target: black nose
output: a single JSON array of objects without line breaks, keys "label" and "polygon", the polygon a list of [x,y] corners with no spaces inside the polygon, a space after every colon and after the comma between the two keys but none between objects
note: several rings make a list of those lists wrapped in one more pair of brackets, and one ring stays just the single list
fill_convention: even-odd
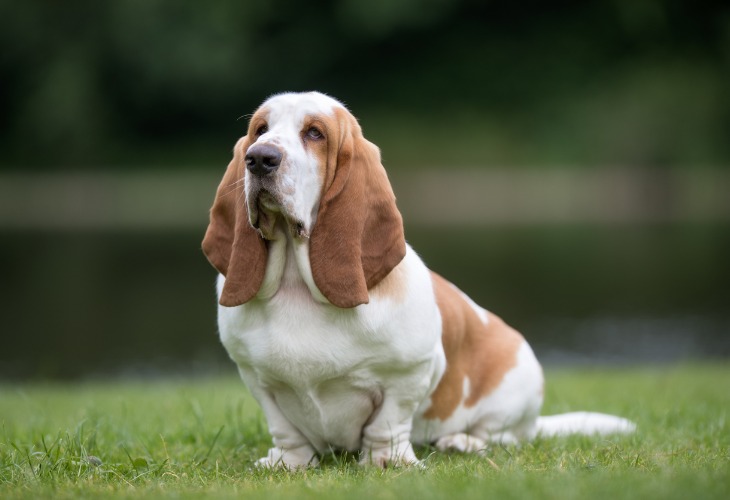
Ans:
[{"label": "black nose", "polygon": [[282,154],[280,150],[274,146],[266,144],[255,145],[248,149],[245,159],[247,169],[253,174],[257,176],[263,176],[269,174],[278,168],[282,159]]}]

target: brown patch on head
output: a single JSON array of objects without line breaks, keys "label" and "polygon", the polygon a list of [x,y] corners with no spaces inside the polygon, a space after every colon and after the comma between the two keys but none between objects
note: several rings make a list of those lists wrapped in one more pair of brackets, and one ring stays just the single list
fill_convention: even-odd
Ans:
[{"label": "brown patch on head", "polygon": [[[310,236],[310,263],[315,284],[333,305],[346,308],[369,302],[368,291],[380,283],[402,261],[406,250],[401,216],[396,206],[395,197],[381,162],[378,148],[363,137],[361,129],[354,117],[343,107],[334,107],[332,115],[314,114],[306,118],[300,133],[305,149],[318,159],[321,184],[321,197],[316,220]],[[262,283],[266,265],[267,247],[260,234],[249,223],[244,191],[245,167],[243,160],[247,149],[266,129],[270,111],[264,104],[252,117],[247,135],[236,145],[234,156],[219,187],[211,213],[211,221],[203,243],[204,252],[210,261],[227,279],[219,302],[227,306],[239,305],[253,298]],[[268,199],[258,197],[259,190],[265,190],[275,199],[276,189],[267,189],[264,179],[253,181],[250,187],[255,204]],[[258,206],[249,207],[258,224]],[[313,126],[324,134],[307,134]],[[295,236],[305,236],[294,223]]]},{"label": "brown patch on head", "polygon": [[442,341],[446,357],[446,370],[439,384],[431,397],[431,405],[424,415],[425,419],[438,419],[443,421],[449,418],[463,400],[464,379],[468,378],[470,385],[470,391],[464,403],[466,407],[474,406],[481,399],[493,391],[501,382],[508,371],[516,365],[517,352],[524,340],[520,334],[506,324],[496,315],[490,314],[486,325],[458,290],[442,277],[432,272],[432,279],[437,302],[442,318]]},{"label": "brown patch on head", "polygon": [[266,105],[261,105],[254,113],[249,121],[248,136],[252,138],[251,143],[255,142],[262,131],[262,127],[268,128],[268,122],[270,111],[269,107]]},{"label": "brown patch on head", "polygon": [[310,263],[315,284],[333,305],[346,308],[369,302],[368,290],[382,281],[405,256],[405,241],[401,216],[396,206],[395,197],[382,164],[377,147],[365,139],[355,118],[345,108],[335,108],[332,119],[322,118],[327,128],[327,158],[323,175],[323,191],[316,222],[310,240]]},{"label": "brown patch on head", "polygon": [[[301,132],[305,149],[317,158],[318,169],[318,173],[321,184],[322,192],[324,192],[324,187],[329,185],[327,177],[330,152],[332,146],[340,141],[340,132],[344,125],[339,123],[338,114],[328,115],[310,115],[303,121]],[[323,135],[319,139],[310,137],[308,133],[311,129],[315,129]]]}]

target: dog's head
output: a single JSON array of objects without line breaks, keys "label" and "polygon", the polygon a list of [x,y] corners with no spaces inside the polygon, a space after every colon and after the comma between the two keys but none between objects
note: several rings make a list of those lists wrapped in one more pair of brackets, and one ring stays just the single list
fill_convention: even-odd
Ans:
[{"label": "dog's head", "polygon": [[368,290],[382,280],[405,256],[405,248],[402,221],[377,147],[365,139],[358,123],[341,103],[323,94],[311,92],[299,94],[290,93],[273,96],[261,105],[251,118],[247,134],[234,146],[234,155],[220,183],[210,215],[210,223],[203,242],[203,249],[211,264],[227,278],[219,303],[225,306],[236,306],[254,299],[263,281],[269,242],[280,238],[308,239],[311,271],[315,284],[330,303],[339,307],[352,307],[368,302]]}]

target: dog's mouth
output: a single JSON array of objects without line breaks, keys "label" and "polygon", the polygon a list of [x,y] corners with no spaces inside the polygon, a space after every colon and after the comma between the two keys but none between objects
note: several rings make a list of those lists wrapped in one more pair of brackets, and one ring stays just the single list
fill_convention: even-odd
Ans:
[{"label": "dog's mouth", "polygon": [[250,225],[259,231],[263,238],[267,240],[273,240],[277,239],[278,233],[277,227],[283,226],[282,228],[290,233],[292,237],[301,238],[309,238],[309,233],[303,221],[291,216],[285,205],[279,198],[277,194],[267,189],[263,188],[250,195],[247,201]]}]

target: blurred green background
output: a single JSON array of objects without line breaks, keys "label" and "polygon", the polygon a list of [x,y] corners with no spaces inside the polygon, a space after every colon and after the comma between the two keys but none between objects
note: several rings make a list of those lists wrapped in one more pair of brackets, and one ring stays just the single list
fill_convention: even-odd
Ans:
[{"label": "blurred green background", "polygon": [[643,363],[730,356],[730,4],[719,1],[640,0],[558,1],[383,0],[202,2],[162,0],[0,2],[0,303],[2,307],[0,378],[40,378],[204,372],[232,369],[216,339],[213,272],[199,250],[212,197],[236,139],[246,131],[248,115],[270,94],[288,90],[321,90],[345,102],[361,122],[366,136],[380,146],[406,221],[406,236],[428,264],[524,332],[547,363]]}]

